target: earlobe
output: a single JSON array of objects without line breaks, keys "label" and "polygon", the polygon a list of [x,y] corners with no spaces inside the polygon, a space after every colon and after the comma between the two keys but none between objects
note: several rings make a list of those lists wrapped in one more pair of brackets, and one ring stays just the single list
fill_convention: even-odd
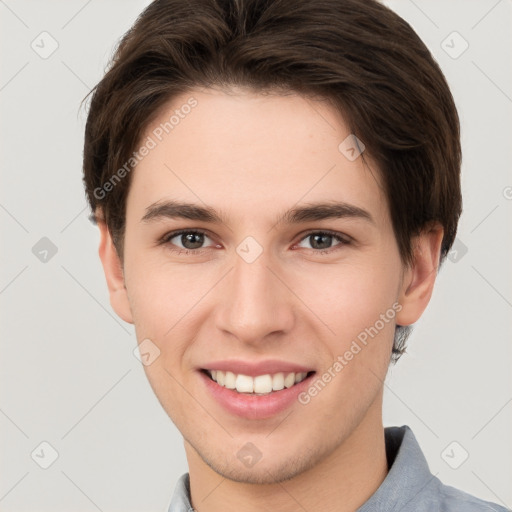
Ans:
[{"label": "earlobe", "polygon": [[99,255],[102,263],[109,292],[111,305],[114,310],[121,319],[128,323],[133,323],[132,315],[124,280],[123,268],[106,223],[102,220],[98,220],[98,226],[100,230],[100,236]]},{"label": "earlobe", "polygon": [[414,260],[411,266],[405,270],[398,300],[402,307],[396,318],[396,323],[403,326],[413,324],[421,317],[431,298],[437,274],[441,245],[444,231],[440,224],[436,223],[426,229],[413,239],[414,253]]}]

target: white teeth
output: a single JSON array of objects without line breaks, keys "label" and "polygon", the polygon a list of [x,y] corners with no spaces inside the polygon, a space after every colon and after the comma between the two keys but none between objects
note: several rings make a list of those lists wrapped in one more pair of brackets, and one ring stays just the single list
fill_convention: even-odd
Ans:
[{"label": "white teeth", "polygon": [[273,390],[272,383],[272,379],[271,375],[267,374],[266,375],[262,375],[254,377],[254,393],[259,393],[264,394],[269,393]]},{"label": "white teeth", "polygon": [[295,374],[293,373],[289,373],[285,376],[284,383],[285,387],[288,388],[292,387],[295,383]]},{"label": "white teeth", "polygon": [[236,390],[240,393],[252,393],[254,389],[254,380],[252,377],[240,374],[236,376]]},{"label": "white teeth", "polygon": [[300,372],[295,374],[295,383],[301,382],[306,377],[307,373],[305,372]]},{"label": "white teeth", "polygon": [[209,373],[213,380],[223,387],[235,390],[240,393],[270,394],[273,391],[278,391],[285,388],[289,388],[305,379],[308,374],[305,372],[289,373],[285,374],[281,372],[272,375],[266,374],[253,377],[241,374],[235,374],[229,371],[225,372],[220,370],[209,370]]},{"label": "white teeth", "polygon": [[282,373],[278,373],[272,376],[272,389],[276,391],[284,389],[284,374]]},{"label": "white teeth", "polygon": [[225,379],[224,386],[228,389],[235,389],[236,387],[236,375],[233,373],[229,371],[225,373]]}]

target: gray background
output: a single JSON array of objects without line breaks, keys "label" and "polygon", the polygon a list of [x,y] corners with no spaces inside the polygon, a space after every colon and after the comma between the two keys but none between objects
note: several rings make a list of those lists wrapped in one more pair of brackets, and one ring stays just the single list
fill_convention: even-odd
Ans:
[{"label": "gray background", "polygon": [[[78,103],[101,77],[116,40],[127,30],[148,1],[50,1],[0,0],[0,44],[2,61],[0,81],[1,161],[0,218],[1,235],[0,272],[1,339],[0,382],[0,511],[165,511],[178,477],[187,470],[181,436],[161,408],[133,351],[137,344],[132,327],[118,319],[111,309],[97,251],[99,233],[89,222],[81,181],[81,161],[85,115]],[[412,25],[437,58],[452,88],[462,121],[464,210],[455,248],[440,272],[432,301],[411,337],[409,351],[388,374],[384,407],[384,425],[409,425],[415,433],[433,471],[443,482],[512,508],[512,393],[511,378],[512,237],[511,114],[512,110],[511,35],[511,0],[453,1],[398,0],[386,2]],[[50,467],[52,449],[40,443],[48,442],[59,455]],[[45,54],[56,40],[58,47],[49,57]]]}]

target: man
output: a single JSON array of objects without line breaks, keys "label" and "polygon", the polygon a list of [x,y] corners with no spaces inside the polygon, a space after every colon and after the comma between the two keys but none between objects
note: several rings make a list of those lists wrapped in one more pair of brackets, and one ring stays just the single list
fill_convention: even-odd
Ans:
[{"label": "man", "polygon": [[402,19],[376,1],[338,0],[158,0],[150,4],[120,43],[111,68],[94,90],[87,123],[84,156],[84,179],[90,204],[101,231],[100,253],[114,311],[124,320],[134,324],[149,381],[165,411],[183,434],[189,469],[177,485],[169,510],[209,512],[239,510],[374,511],[505,510],[442,484],[431,472],[409,427],[382,428],[383,386],[389,364],[401,357],[410,327],[420,318],[430,299],[438,270],[454,240],[461,211],[459,122],[453,99],[441,71],[420,39]]}]

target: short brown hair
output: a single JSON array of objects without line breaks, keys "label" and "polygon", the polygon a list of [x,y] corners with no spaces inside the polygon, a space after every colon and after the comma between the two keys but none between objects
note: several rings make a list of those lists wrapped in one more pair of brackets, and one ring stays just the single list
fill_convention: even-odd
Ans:
[{"label": "short brown hair", "polygon": [[[106,74],[93,90],[85,133],[83,168],[87,196],[94,215],[101,212],[122,259],[126,201],[132,173],[123,173],[124,178],[113,183],[116,172],[126,164],[148,125],[162,106],[176,96],[198,87],[220,87],[240,86],[263,92],[290,92],[327,99],[343,116],[353,134],[365,144],[365,150],[378,164],[402,261],[410,265],[413,257],[412,238],[431,222],[438,221],[444,228],[440,259],[441,264],[453,243],[462,206],[460,183],[461,153],[459,119],[452,95],[443,74],[428,49],[408,23],[388,8],[374,0],[154,0],[142,13],[121,40]],[[410,327],[397,326],[392,357],[395,362],[404,350]]]}]

